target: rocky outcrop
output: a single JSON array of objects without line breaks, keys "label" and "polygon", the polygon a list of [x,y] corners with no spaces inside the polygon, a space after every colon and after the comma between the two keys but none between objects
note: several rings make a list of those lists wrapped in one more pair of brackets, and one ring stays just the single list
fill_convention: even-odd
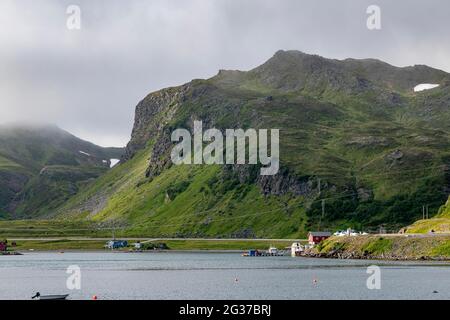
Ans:
[{"label": "rocky outcrop", "polygon": [[162,171],[170,167],[172,164],[170,157],[170,153],[172,145],[173,145],[170,139],[170,134],[166,128],[161,133],[156,136],[156,142],[153,146],[151,155],[149,165],[146,171],[146,177],[151,179],[157,176],[162,173]]},{"label": "rocky outcrop", "polygon": [[125,161],[133,157],[136,152],[146,147],[150,141],[154,142],[160,136],[162,136],[162,131],[169,121],[170,121],[182,102],[184,101],[186,93],[189,89],[191,85],[187,84],[182,86],[171,88],[161,90],[150,94],[146,97],[136,106],[135,119],[130,142],[127,144],[124,156],[121,159]]},{"label": "rocky outcrop", "polygon": [[18,204],[20,199],[18,197],[19,194],[24,188],[30,177],[21,173],[10,171],[4,171],[0,170],[0,179],[1,183],[0,194],[0,215],[1,211],[14,212]]},{"label": "rocky outcrop", "polygon": [[271,175],[263,176],[259,174],[260,167],[255,165],[226,165],[223,170],[225,175],[236,177],[239,181],[239,183],[254,183],[258,185],[264,195],[283,195],[289,193],[296,196],[304,195],[311,195],[315,191],[313,187],[314,184],[312,178],[308,177],[299,177],[297,176],[286,168],[281,168],[276,175]]}]

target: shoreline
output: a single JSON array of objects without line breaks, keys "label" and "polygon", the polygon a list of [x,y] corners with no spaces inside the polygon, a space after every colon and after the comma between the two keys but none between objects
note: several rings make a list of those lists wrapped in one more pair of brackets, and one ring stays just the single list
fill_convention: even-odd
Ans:
[{"label": "shoreline", "polygon": [[323,257],[327,258],[344,259],[373,260],[408,261],[450,261],[450,235],[415,236],[407,235],[384,236],[378,235],[366,235],[368,236],[346,237],[332,237],[324,241],[317,246],[306,253],[308,256],[319,258]]},{"label": "shoreline", "polygon": [[[314,247],[305,251],[301,256],[307,258],[316,258],[339,259],[405,261],[441,261],[446,262],[450,261],[450,235],[429,236],[425,235],[420,236],[406,235],[369,235],[365,236],[343,237],[330,237]],[[219,253],[241,254],[253,249],[266,250],[271,246],[288,251],[290,256],[291,239],[272,239],[257,240],[253,239],[234,239],[230,240],[224,239],[166,239],[142,240],[141,244],[163,244],[168,249],[147,247],[142,249],[135,249],[130,241],[127,247],[112,250],[104,248],[106,241],[94,238],[72,239],[54,238],[26,239],[16,240],[11,238],[10,243],[14,242],[15,246],[9,246],[10,252],[16,251],[20,254],[39,252],[59,253],[82,252],[104,253],[106,252],[123,253]]]},{"label": "shoreline", "polygon": [[410,262],[417,262],[421,261],[426,262],[450,262],[450,257],[436,257],[422,256],[417,258],[403,257],[394,257],[388,256],[386,257],[374,255],[376,256],[365,256],[349,254],[338,254],[340,253],[332,254],[311,253],[309,254],[301,255],[300,257],[315,259],[323,259],[346,260],[358,260],[365,261],[363,260],[378,261],[387,261]]},{"label": "shoreline", "polygon": [[[126,254],[161,254],[180,253],[203,254],[242,254],[243,250],[221,249],[223,250],[213,249],[205,249],[161,250],[145,250],[141,251],[131,250],[89,249],[77,249],[59,250],[44,249],[40,250],[20,250],[6,254],[0,254],[0,256],[19,256],[36,253],[51,253],[55,254],[76,253],[103,253]],[[290,255],[278,256],[264,256],[274,259],[281,257],[295,258],[316,259],[343,260],[374,261],[405,262],[442,262],[446,265],[450,263],[450,257],[421,257],[417,258],[409,257],[375,256],[363,256],[351,254],[341,254],[337,253],[329,254],[314,253],[310,252],[296,257],[291,257]],[[252,258],[257,259],[261,257],[247,257],[250,259]]]},{"label": "shoreline", "polygon": [[15,251],[21,254],[32,253],[58,253],[62,254],[67,253],[106,253],[129,254],[143,254],[152,253],[156,254],[173,253],[242,253],[242,250],[229,250],[225,249],[221,250],[213,250],[205,249],[201,250],[197,249],[173,250],[141,250],[143,251],[128,250],[92,249],[70,249],[66,250],[48,249],[43,249],[41,250],[21,250]]},{"label": "shoreline", "polygon": [[[70,250],[35,250],[31,251],[25,250],[17,251],[13,254],[0,255],[1,256],[25,256],[30,253],[43,254],[48,253],[55,254],[78,253],[96,253],[133,254],[171,254],[173,253],[178,254],[182,253],[195,254],[241,254],[242,250],[200,250],[196,249],[174,250],[148,250],[144,251],[122,250],[100,250],[78,249],[72,249]],[[442,258],[428,257],[423,259],[415,258],[399,258],[372,256],[361,257],[353,256],[340,257],[332,255],[316,254],[311,253],[293,257],[289,255],[281,256],[247,257],[249,259],[269,258],[274,259],[282,257],[295,259],[296,258],[313,259],[359,261],[374,261],[416,263],[422,262],[426,265],[427,262],[432,263],[433,267],[437,263],[444,263],[440,266],[446,267],[450,266],[450,258]]]},{"label": "shoreline", "polygon": [[[160,239],[153,240],[155,241],[143,240],[139,243],[144,247],[141,249],[134,248],[133,242],[129,241],[127,247],[114,249],[115,252],[124,252],[135,251],[133,252],[146,251],[154,252],[166,249],[173,252],[179,251],[218,252],[237,252],[242,253],[251,249],[266,250],[271,246],[275,246],[280,249],[285,249],[291,246],[292,240],[285,240],[236,239],[229,240],[223,239],[170,239],[166,240]],[[103,240],[85,238],[81,240],[77,239],[66,239],[62,238],[58,239],[53,238],[27,239],[23,239],[17,240],[11,237],[8,242],[12,244],[7,248],[11,251],[27,252],[40,251],[58,252],[81,251],[96,251],[103,252],[112,250],[105,248],[107,241]],[[160,248],[152,248],[153,245],[164,245]],[[121,240],[129,240],[126,237]]]}]

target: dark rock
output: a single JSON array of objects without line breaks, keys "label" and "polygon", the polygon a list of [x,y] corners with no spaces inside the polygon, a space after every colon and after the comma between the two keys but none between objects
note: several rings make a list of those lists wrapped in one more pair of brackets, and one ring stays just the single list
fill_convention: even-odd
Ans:
[{"label": "dark rock", "polygon": [[396,150],[395,151],[390,153],[386,156],[387,158],[388,159],[393,161],[398,160],[402,158],[403,158],[404,154],[398,149]]}]

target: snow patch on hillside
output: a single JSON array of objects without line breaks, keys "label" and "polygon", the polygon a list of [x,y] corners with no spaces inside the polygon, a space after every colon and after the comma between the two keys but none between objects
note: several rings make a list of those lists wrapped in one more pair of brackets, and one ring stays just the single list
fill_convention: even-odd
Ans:
[{"label": "snow patch on hillside", "polygon": [[439,84],[430,84],[424,83],[426,84],[420,84],[414,87],[414,92],[418,92],[426,90],[429,90],[435,88],[439,86]]},{"label": "snow patch on hillside", "polygon": [[110,159],[110,165],[111,169],[113,167],[118,163],[119,163],[120,160],[118,159]]},{"label": "snow patch on hillside", "polygon": [[90,154],[83,151],[79,151],[79,153],[87,156],[92,156]]}]

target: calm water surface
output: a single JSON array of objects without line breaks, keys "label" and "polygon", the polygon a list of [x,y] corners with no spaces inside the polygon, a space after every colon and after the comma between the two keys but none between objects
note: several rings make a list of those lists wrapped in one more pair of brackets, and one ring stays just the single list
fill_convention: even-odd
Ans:
[{"label": "calm water surface", "polygon": [[[95,294],[100,299],[450,299],[450,264],[423,262],[400,262],[320,259],[281,257],[243,257],[237,253],[184,253],[174,252],[152,253],[88,252],[49,253],[36,252],[27,252],[22,256],[0,256],[0,299],[29,299],[34,292],[39,291],[43,294],[57,294],[70,293],[70,299],[90,299]],[[66,286],[67,275],[66,270],[69,265],[78,265],[81,269],[81,290],[68,290]],[[366,281],[370,275],[366,273],[367,266],[376,264],[381,267],[381,290],[367,290]]]}]

